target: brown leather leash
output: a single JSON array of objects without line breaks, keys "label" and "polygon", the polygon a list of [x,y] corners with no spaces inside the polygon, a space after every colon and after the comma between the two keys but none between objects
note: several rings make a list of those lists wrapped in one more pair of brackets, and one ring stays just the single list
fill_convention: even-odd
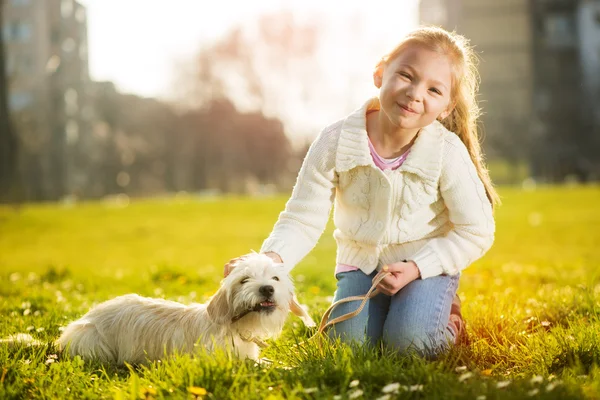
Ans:
[{"label": "brown leather leash", "polygon": [[[355,317],[362,311],[365,306],[367,301],[380,293],[380,292],[376,287],[384,278],[391,274],[387,270],[387,264],[378,273],[373,280],[372,286],[366,294],[362,296],[353,296],[341,299],[332,304],[325,312],[322,318],[318,329],[315,335],[312,336],[309,340],[322,333],[328,327]],[[327,321],[332,311],[339,305],[352,301],[361,301],[361,303],[356,310],[335,318],[331,321]]]}]

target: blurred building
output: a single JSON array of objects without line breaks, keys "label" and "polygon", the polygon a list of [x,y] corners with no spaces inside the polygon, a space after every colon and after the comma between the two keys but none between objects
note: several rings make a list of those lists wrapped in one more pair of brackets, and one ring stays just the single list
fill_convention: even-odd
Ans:
[{"label": "blurred building", "polygon": [[33,200],[56,199],[73,192],[84,178],[78,170],[79,147],[86,143],[80,139],[89,131],[91,108],[88,100],[89,80],[86,9],[75,0],[4,0],[3,38],[5,42],[7,75],[9,87],[9,107],[15,121],[15,127],[21,140],[21,170],[26,198]]},{"label": "blurred building", "polygon": [[438,25],[463,34],[470,39],[481,59],[480,68],[481,79],[480,98],[484,113],[483,117],[486,153],[492,157],[500,157],[514,163],[521,160],[527,161],[534,176],[555,181],[573,175],[583,179],[598,178],[600,170],[600,135],[599,131],[600,95],[600,0],[420,0],[420,23]]},{"label": "blurred building", "polygon": [[540,176],[549,176],[559,180],[574,176],[582,180],[600,178],[600,0],[534,0],[530,2],[533,25],[534,95],[534,115],[537,117],[533,132],[536,138],[545,142],[544,146],[532,149],[532,165],[534,174]]},{"label": "blurred building", "polygon": [[517,142],[523,139],[523,132],[528,128],[532,111],[532,43],[528,2],[523,0],[420,0],[420,23],[441,26],[449,30],[455,30],[470,39],[480,59],[479,69],[481,80],[479,101],[484,113],[482,117],[484,145],[487,158],[504,158],[516,164],[526,158],[524,146],[514,146]]}]

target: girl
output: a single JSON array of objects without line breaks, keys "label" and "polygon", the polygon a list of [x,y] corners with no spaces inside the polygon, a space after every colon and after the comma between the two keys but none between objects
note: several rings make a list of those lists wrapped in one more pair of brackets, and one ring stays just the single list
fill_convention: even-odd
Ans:
[{"label": "girl", "polygon": [[[324,129],[310,147],[300,171],[290,199],[261,250],[278,262],[295,265],[314,247],[325,227],[334,202],[335,238],[338,246],[335,273],[337,284],[334,301],[350,296],[364,295],[372,285],[372,279],[382,267],[391,272],[377,287],[383,293],[371,299],[359,315],[334,326],[329,333],[344,340],[375,344],[382,339],[385,346],[403,352],[412,347],[422,353],[437,352],[458,339],[462,326],[458,301],[454,300],[461,271],[484,254],[493,245],[495,225],[491,209],[500,201],[483,164],[477,132],[478,107],[476,101],[478,78],[473,51],[464,37],[435,27],[422,27],[410,33],[376,65],[372,78],[380,94],[345,118]],[[342,304],[334,310],[331,319],[357,309],[357,302]],[[225,274],[232,267],[231,262],[225,266]]]}]

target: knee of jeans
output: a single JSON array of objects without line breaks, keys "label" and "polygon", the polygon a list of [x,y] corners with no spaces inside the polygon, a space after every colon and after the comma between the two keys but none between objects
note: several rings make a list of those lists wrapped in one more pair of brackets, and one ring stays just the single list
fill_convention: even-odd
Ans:
[{"label": "knee of jeans", "polygon": [[447,333],[443,331],[438,331],[417,326],[413,327],[409,326],[404,326],[392,332],[384,332],[384,339],[386,347],[400,353],[406,353],[415,352],[424,356],[434,356],[440,352],[448,348],[449,343],[451,339]]},{"label": "knee of jeans", "polygon": [[330,338],[334,340],[339,339],[342,343],[351,344],[351,343],[360,345],[368,343],[368,336],[366,330],[366,326],[363,324],[354,324],[349,320],[338,323],[332,326],[328,329],[327,333]]}]

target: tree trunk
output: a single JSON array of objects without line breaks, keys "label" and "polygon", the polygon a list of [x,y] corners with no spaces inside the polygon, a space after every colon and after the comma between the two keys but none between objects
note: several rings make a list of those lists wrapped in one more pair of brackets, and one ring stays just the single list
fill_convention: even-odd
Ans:
[{"label": "tree trunk", "polygon": [[17,167],[17,141],[10,119],[8,108],[8,90],[6,73],[5,68],[5,51],[3,34],[4,8],[4,1],[0,0],[0,200],[8,200],[12,188],[16,181]]}]

